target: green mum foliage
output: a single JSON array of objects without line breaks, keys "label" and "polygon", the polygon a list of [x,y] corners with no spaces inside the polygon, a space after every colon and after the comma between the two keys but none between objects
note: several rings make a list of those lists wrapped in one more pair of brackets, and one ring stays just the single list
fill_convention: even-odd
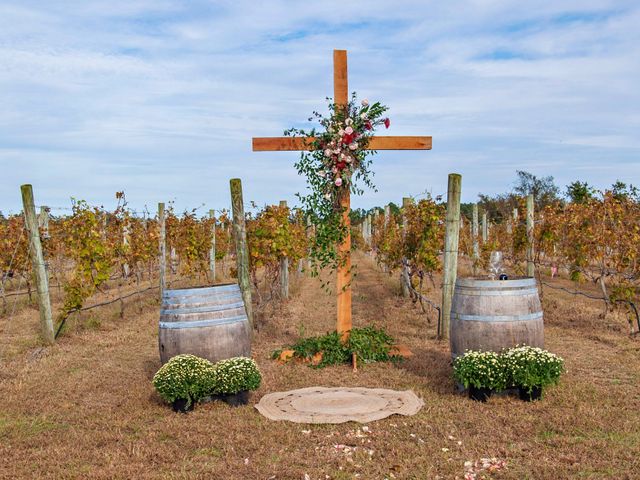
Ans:
[{"label": "green mum foliage", "polygon": [[187,399],[189,404],[206,396],[213,390],[216,377],[214,364],[208,360],[189,354],[182,354],[173,357],[157,371],[153,378],[152,383],[161,397],[170,404],[177,399]]},{"label": "green mum foliage", "polygon": [[213,389],[210,393],[217,394],[235,394],[242,391],[256,390],[260,385],[262,377],[255,361],[249,358],[243,357],[236,357],[220,361],[215,364],[214,374]]},{"label": "green mum foliage", "polygon": [[524,387],[530,392],[536,387],[545,387],[551,385],[557,384],[564,369],[564,360],[557,355],[549,352],[540,348],[524,345],[520,345],[503,353],[502,357],[505,367],[509,383],[512,385]]},{"label": "green mum foliage", "polygon": [[478,388],[487,388],[497,390],[504,390],[507,385],[507,377],[504,364],[499,353],[489,352],[473,351],[469,350],[463,355],[456,358],[454,362],[453,369],[454,378],[461,383],[467,388],[471,386]]}]

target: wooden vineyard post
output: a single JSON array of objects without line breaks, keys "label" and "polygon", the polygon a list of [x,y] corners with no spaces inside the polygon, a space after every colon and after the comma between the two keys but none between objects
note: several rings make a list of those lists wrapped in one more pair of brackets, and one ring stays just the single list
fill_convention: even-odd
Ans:
[{"label": "wooden vineyard post", "polygon": [[477,266],[479,259],[479,244],[478,237],[479,233],[478,214],[478,204],[474,202],[472,213],[472,230],[473,252],[473,275],[476,276],[477,274]]},{"label": "wooden vineyard post", "polygon": [[238,282],[241,290],[251,331],[253,331],[254,320],[253,315],[251,287],[249,273],[249,255],[247,242],[245,218],[241,180],[237,178],[230,180],[230,188],[232,205],[233,227],[233,234],[236,250],[236,258]]},{"label": "wooden vineyard post", "polygon": [[[402,262],[403,264],[401,272],[401,291],[403,297],[409,297],[410,295],[409,285],[407,284],[410,279],[407,271],[406,258],[403,258]],[[403,197],[402,202],[402,235],[403,241],[406,236],[407,230],[407,218],[405,213],[405,209],[411,205],[411,197]]]},{"label": "wooden vineyard post", "polygon": [[[127,253],[129,252],[129,247],[130,239],[129,228],[128,223],[125,223],[123,227],[122,234],[122,241],[123,251]],[[126,279],[130,276],[130,267],[127,261],[123,265],[123,274]]]},{"label": "wooden vineyard post", "polygon": [[211,236],[211,246],[209,254],[209,268],[211,276],[212,282],[214,285],[216,281],[216,223],[215,212],[212,208],[209,212],[209,216],[212,221]]},{"label": "wooden vineyard post", "polygon": [[461,175],[457,174],[450,174],[448,179],[447,209],[446,213],[444,263],[443,267],[442,306],[442,320],[439,334],[441,339],[449,339],[450,320],[452,301],[457,273],[457,264],[460,224]]},{"label": "wooden vineyard post", "polygon": [[488,240],[488,231],[487,216],[487,212],[483,212],[482,219],[482,238],[483,246]]},{"label": "wooden vineyard post", "polygon": [[29,248],[31,261],[37,289],[40,316],[41,334],[43,339],[46,344],[53,344],[55,339],[53,324],[51,307],[48,284],[48,275],[46,270],[35,209],[32,185],[26,184],[21,187],[25,225],[29,238]]},{"label": "wooden vineyard post", "polygon": [[526,222],[527,244],[527,277],[534,277],[535,273],[534,258],[534,198],[533,194],[528,194],[526,204],[527,212]]},{"label": "wooden vineyard post", "polygon": [[306,228],[305,233],[307,241],[308,246],[307,251],[307,267],[310,273],[312,266],[312,262],[310,256],[311,247],[310,244],[312,238],[313,232],[313,227],[311,219],[308,215],[306,218]]},{"label": "wooden vineyard post", "polygon": [[46,239],[50,238],[49,231],[49,208],[45,206],[41,206],[40,211],[38,217],[38,225],[42,233],[42,238]]},{"label": "wooden vineyard post", "polygon": [[[289,299],[289,259],[286,255],[280,258],[280,294],[282,299]],[[279,205],[282,208],[287,208],[287,202],[283,200]]]},{"label": "wooden vineyard post", "polygon": [[[338,247],[338,252],[341,262],[337,270],[336,290],[337,294],[337,316],[336,329],[346,341],[352,325],[351,261],[351,246],[350,223],[350,194],[348,188],[340,198],[340,204],[343,214],[343,224],[346,228],[346,235],[342,243]],[[380,136],[374,136],[369,139],[367,150],[430,150],[432,145],[432,138],[423,136]],[[349,96],[347,67],[347,50],[333,50],[333,56],[334,106],[336,111],[344,110],[348,105]],[[314,138],[294,137],[257,137],[252,140],[253,151],[307,151],[313,149]]]},{"label": "wooden vineyard post", "polygon": [[166,232],[165,209],[165,203],[158,203],[158,219],[160,232],[159,233],[159,279],[160,299],[162,303],[163,294],[166,288]]}]

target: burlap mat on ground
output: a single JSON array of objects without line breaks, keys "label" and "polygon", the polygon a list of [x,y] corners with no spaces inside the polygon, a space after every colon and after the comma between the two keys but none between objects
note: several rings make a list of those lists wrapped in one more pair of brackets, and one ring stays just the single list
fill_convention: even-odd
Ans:
[{"label": "burlap mat on ground", "polygon": [[425,403],[411,391],[397,391],[385,389],[373,389],[357,387],[350,388],[336,387],[309,387],[285,392],[278,392],[265,395],[255,406],[261,414],[272,420],[285,420],[298,423],[342,423],[350,421],[364,423],[381,419],[396,414],[411,416],[417,413]]}]

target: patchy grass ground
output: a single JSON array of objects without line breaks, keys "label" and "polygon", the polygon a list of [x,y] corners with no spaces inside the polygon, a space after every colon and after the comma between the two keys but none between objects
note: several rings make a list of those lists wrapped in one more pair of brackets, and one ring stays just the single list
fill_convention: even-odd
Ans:
[{"label": "patchy grass ground", "polygon": [[[304,479],[306,473],[310,479],[446,479],[463,478],[465,462],[491,456],[507,462],[506,468],[492,474],[495,479],[640,478],[640,339],[629,338],[623,318],[598,319],[602,305],[546,289],[544,299],[547,348],[565,357],[568,371],[560,386],[549,390],[543,401],[529,404],[510,397],[494,398],[484,405],[454,393],[448,347],[435,339],[435,318],[430,324],[416,306],[396,296],[397,281],[377,271],[370,259],[358,255],[359,275],[354,286],[354,325],[373,324],[382,326],[413,350],[416,356],[400,365],[384,364],[362,366],[356,374],[347,367],[333,367],[318,371],[302,365],[280,366],[268,359],[271,351],[304,335],[324,333],[334,327],[335,304],[312,279],[299,278],[292,288],[294,298],[269,314],[254,340],[254,355],[264,374],[263,386],[251,398],[252,405],[265,393],[314,385],[342,385],[412,389],[426,401],[421,413],[412,417],[392,417],[368,425],[368,431],[358,424],[328,425],[303,425],[268,421],[251,406],[234,409],[219,403],[201,405],[188,415],[175,414],[157,397],[149,380],[160,365],[157,350],[158,304],[153,297],[128,306],[124,319],[104,308],[87,328],[74,328],[53,347],[41,349],[34,334],[38,324],[38,311],[26,307],[10,318],[0,318],[0,478],[103,478]],[[438,300],[438,291],[429,295]]]}]

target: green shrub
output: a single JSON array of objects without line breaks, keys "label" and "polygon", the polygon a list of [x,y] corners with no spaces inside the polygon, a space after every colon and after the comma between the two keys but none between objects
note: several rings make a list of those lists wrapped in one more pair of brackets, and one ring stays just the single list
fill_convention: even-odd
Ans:
[{"label": "green shrub", "polygon": [[388,361],[396,358],[389,355],[390,350],[395,340],[383,330],[370,327],[365,327],[358,329],[353,329],[350,334],[348,342],[348,348],[351,353],[355,353],[359,361],[367,363],[381,361]]},{"label": "green shrub", "polygon": [[157,371],[152,380],[154,386],[161,397],[170,404],[177,399],[186,399],[190,404],[209,394],[212,389],[215,378],[215,366],[208,360],[189,354],[182,354],[173,357]]},{"label": "green shrub", "polygon": [[507,375],[500,355],[494,352],[469,351],[463,355],[456,358],[454,362],[453,369],[454,378],[459,382],[463,384],[466,389],[472,386],[478,388],[487,388],[495,390],[502,390],[506,388],[507,382]]},{"label": "green shrub", "polygon": [[[390,350],[394,343],[394,339],[383,330],[372,327],[355,328],[350,331],[348,342],[342,342],[340,334],[335,331],[320,336],[304,338],[288,348],[294,351],[294,357],[306,360],[312,360],[317,353],[322,353],[322,360],[316,365],[309,363],[312,368],[320,368],[330,365],[344,364],[351,362],[353,353],[357,356],[358,360],[365,363],[395,360],[401,357],[390,355]],[[277,359],[283,350],[273,351],[272,358]]]},{"label": "green shrub", "polygon": [[235,357],[217,362],[214,367],[212,390],[208,393],[217,394],[235,394],[242,391],[255,390],[260,387],[261,379],[261,375],[254,360],[244,357]]},{"label": "green shrub", "polygon": [[534,387],[543,388],[550,385],[557,384],[564,369],[564,361],[561,357],[540,348],[522,345],[505,351],[502,355],[503,363],[504,363],[508,382],[510,385],[524,387],[530,394]]}]

